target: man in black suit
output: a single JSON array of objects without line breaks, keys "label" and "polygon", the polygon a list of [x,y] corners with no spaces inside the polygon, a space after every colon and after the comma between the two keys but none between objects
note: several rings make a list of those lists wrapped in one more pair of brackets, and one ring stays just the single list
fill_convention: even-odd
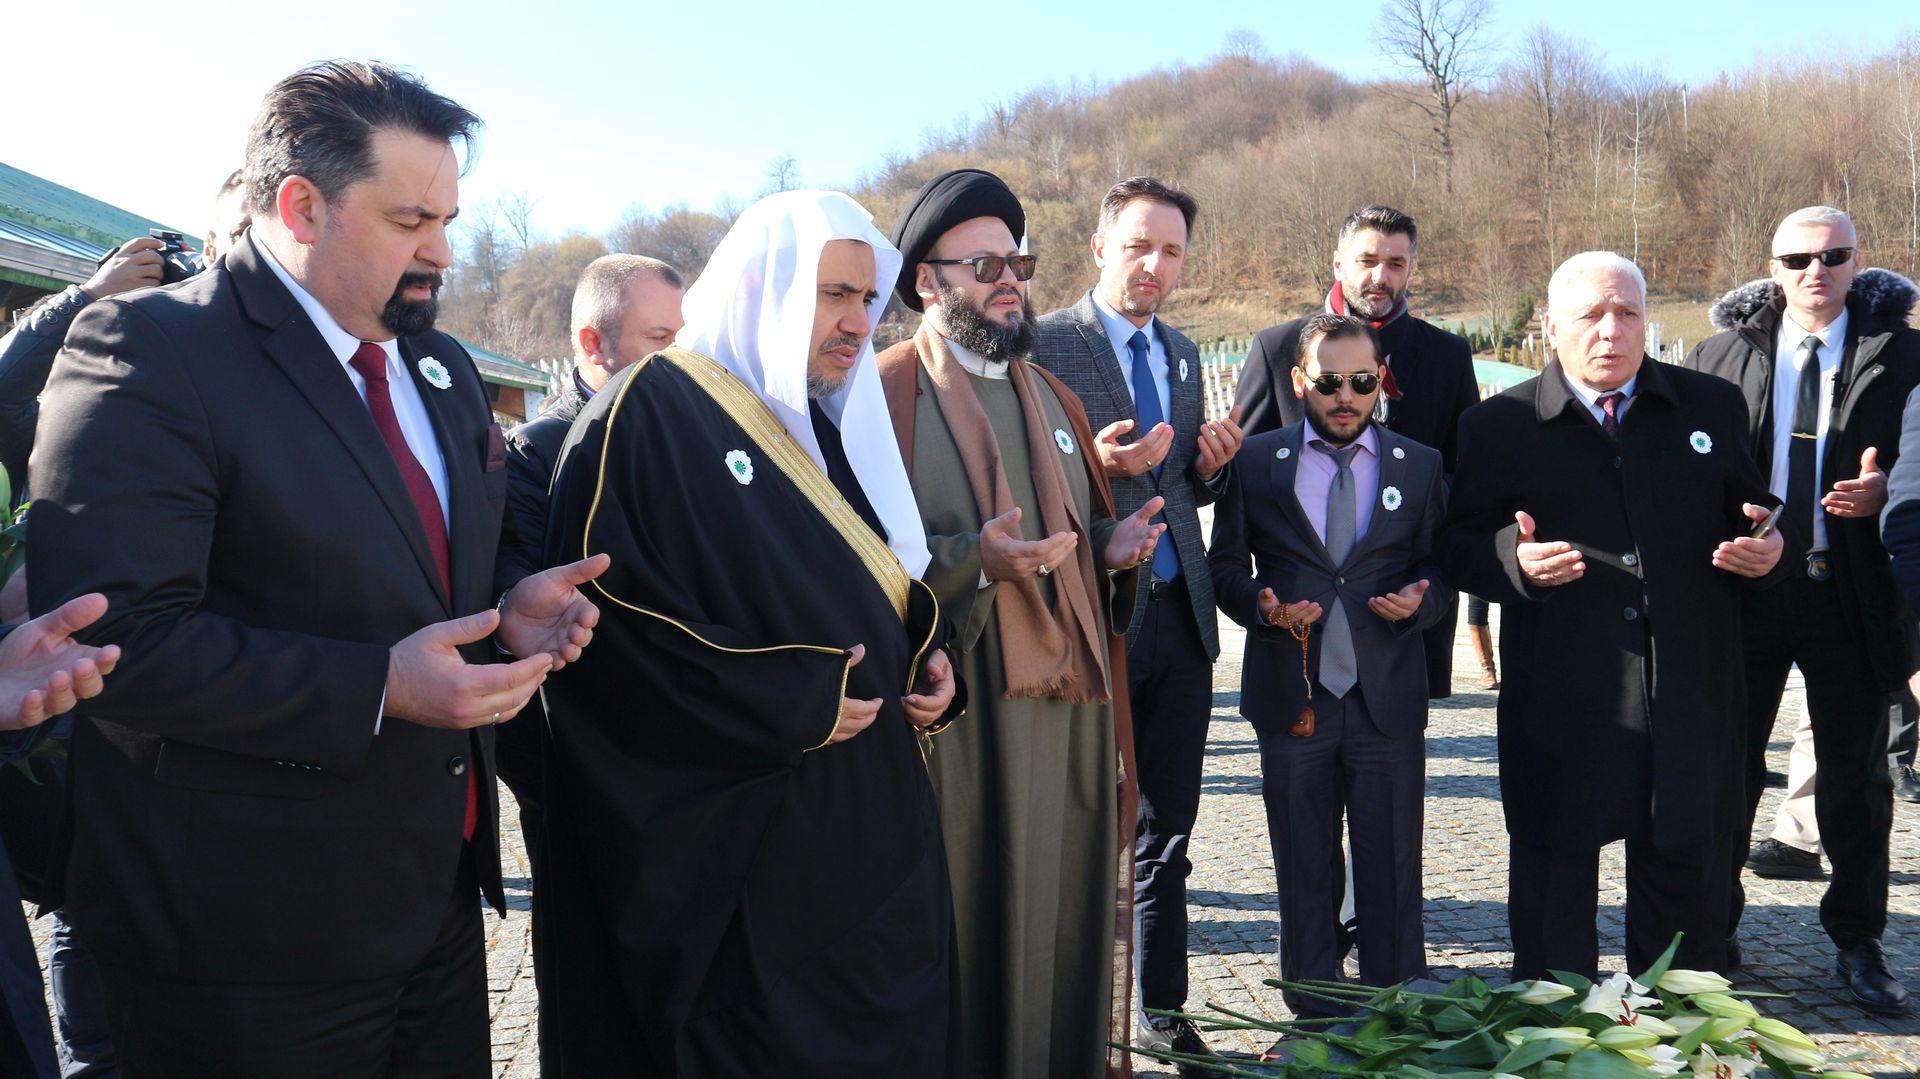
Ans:
[{"label": "man in black suit", "polygon": [[[495,607],[492,578],[506,492],[505,449],[474,366],[454,340],[431,329],[440,274],[452,259],[445,228],[457,210],[456,140],[464,142],[478,120],[416,79],[380,64],[335,61],[300,70],[270,90],[250,130],[245,178],[253,229],[211,273],[92,305],[74,323],[48,386],[36,453],[29,596],[36,611],[97,588],[113,607],[84,637],[116,639],[126,651],[114,680],[80,714],[72,744],[75,820],[66,909],[101,968],[119,1064],[127,1076],[487,1076],[490,1068],[479,892],[502,908],[490,726],[515,715],[550,669],[578,656],[599,613],[574,587],[605,567],[604,557],[528,577]],[[527,658],[501,664],[497,647]]]},{"label": "man in black suit", "polygon": [[1739,641],[1743,593],[1780,562],[1780,535],[1748,536],[1775,503],[1746,449],[1747,413],[1737,391],[1719,379],[1643,358],[1646,284],[1637,266],[1609,252],[1586,252],[1564,262],[1550,282],[1543,327],[1556,355],[1542,374],[1470,409],[1461,424],[1459,465],[1438,552],[1452,583],[1503,603],[1503,678],[1497,712],[1502,803],[1512,843],[1509,896],[1515,979],[1543,977],[1549,968],[1591,974],[1597,966],[1597,879],[1600,848],[1626,840],[1626,957],[1629,970],[1643,970],[1684,930],[1677,966],[1724,969],[1729,852],[1743,819],[1744,679],[1727,651]]},{"label": "man in black suit", "polygon": [[1907,992],[1891,972],[1880,939],[1886,927],[1893,799],[1886,763],[1890,698],[1902,694],[1917,663],[1915,618],[1896,585],[1878,518],[1887,501],[1887,472],[1899,461],[1901,409],[1920,378],[1920,333],[1907,326],[1915,295],[1911,283],[1883,270],[1861,271],[1857,230],[1847,214],[1832,207],[1807,207],[1783,219],[1772,240],[1771,280],[1751,283],[1724,298],[1712,311],[1719,333],[1699,343],[1686,366],[1725,378],[1744,392],[1754,460],[1785,507],[1778,526],[1787,546],[1782,584],[1748,597],[1743,624],[1747,681],[1746,825],[1730,861],[1730,935],[1739,925],[1745,898],[1739,875],[1751,856],[1763,868],[1800,853],[1780,843],[1745,847],[1760,798],[1766,751],[1790,667],[1797,665],[1805,676],[1816,766],[1815,817],[1834,872],[1821,906],[1821,923],[1838,950],[1837,970],[1858,1005],[1877,1014],[1901,1015],[1907,1011]]},{"label": "man in black suit", "polygon": [[[1334,926],[1338,879],[1330,874],[1343,806],[1350,812],[1361,981],[1384,986],[1425,974],[1421,858],[1427,701],[1422,631],[1440,618],[1452,599],[1430,555],[1446,497],[1439,452],[1371,422],[1383,367],[1376,333],[1360,318],[1322,313],[1307,320],[1291,385],[1306,402],[1308,421],[1248,438],[1217,509],[1210,562],[1221,610],[1248,629],[1241,704],[1260,741],[1263,784],[1281,911],[1280,973],[1285,980],[1334,979],[1339,965]],[[1285,999],[1296,1014],[1328,1014],[1325,1004],[1289,991]],[[1313,672],[1311,688],[1304,680],[1300,644],[1287,627],[1312,627],[1305,667]],[[1313,719],[1296,722],[1310,704]]]},{"label": "man in black suit", "polygon": [[[1417,259],[1418,234],[1415,219],[1390,206],[1370,205],[1352,213],[1341,227],[1332,266],[1335,282],[1323,306],[1326,312],[1363,317],[1378,332],[1386,358],[1385,381],[1375,416],[1386,429],[1440,451],[1447,475],[1455,470],[1459,417],[1480,399],[1468,341],[1411,314],[1406,296]],[[1243,425],[1247,436],[1302,422],[1305,412],[1290,379],[1306,317],[1267,329],[1256,336],[1241,372],[1235,403],[1244,410]],[[1428,632],[1426,654],[1430,698],[1450,696],[1455,613],[1450,607]]]},{"label": "man in black suit", "polygon": [[[1136,975],[1143,1009],[1182,1011],[1187,1001],[1186,880],[1192,868],[1187,849],[1197,815],[1211,707],[1212,664],[1219,651],[1214,598],[1196,509],[1213,502],[1241,438],[1235,420],[1207,421],[1202,403],[1200,354],[1193,342],[1156,314],[1175,289],[1188,250],[1196,204],[1192,197],[1149,176],[1122,180],[1103,197],[1098,229],[1090,242],[1101,280],[1078,303],[1036,321],[1034,359],[1080,397],[1096,435],[1095,450],[1113,488],[1117,513],[1132,514],[1153,497],[1164,499],[1164,532],[1148,572],[1139,574],[1128,641],[1128,676],[1140,797],[1135,845],[1134,922]],[[1143,1045],[1187,1053],[1206,1051],[1192,1023],[1147,1014],[1138,1033]]]}]

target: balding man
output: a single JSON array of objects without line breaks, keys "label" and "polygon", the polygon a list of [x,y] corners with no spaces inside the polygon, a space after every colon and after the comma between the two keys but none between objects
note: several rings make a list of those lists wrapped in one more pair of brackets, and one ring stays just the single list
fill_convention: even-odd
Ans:
[{"label": "balding man", "polygon": [[[1712,309],[1721,333],[1699,343],[1686,365],[1738,384],[1746,397],[1755,463],[1785,507],[1778,526],[1786,546],[1780,587],[1748,596],[1743,621],[1747,697],[1744,830],[1728,867],[1732,885],[1729,935],[1737,927],[1745,898],[1738,879],[1761,788],[1765,752],[1790,666],[1798,664],[1805,677],[1817,772],[1814,814],[1833,869],[1820,920],[1838,950],[1838,972],[1858,1005],[1874,1014],[1905,1014],[1907,993],[1891,972],[1880,943],[1887,919],[1892,792],[1885,764],[1890,694],[1901,690],[1917,665],[1915,618],[1896,584],[1877,518],[1887,502],[1887,475],[1899,454],[1902,406],[1920,378],[1920,335],[1906,325],[1915,297],[1911,282],[1883,270],[1862,271],[1856,228],[1844,211],[1810,206],[1783,219],[1771,241],[1770,278],[1735,289]],[[1750,852],[1763,869],[1792,860],[1798,851],[1770,839]],[[1815,873],[1819,855],[1805,854]]]},{"label": "balding man", "polygon": [[1552,276],[1543,327],[1556,355],[1541,374],[1464,413],[1450,511],[1438,543],[1442,571],[1455,585],[1503,604],[1503,677],[1497,712],[1502,801],[1512,845],[1509,898],[1515,980],[1545,976],[1548,969],[1595,973],[1598,852],[1605,844],[1625,839],[1627,968],[1644,971],[1682,930],[1678,967],[1724,969],[1729,852],[1742,815],[1743,677],[1725,650],[1738,637],[1744,586],[1772,572],[1783,546],[1778,534],[1748,537],[1774,503],[1747,449],[1747,416],[1738,391],[1715,378],[1645,359],[1645,280],[1637,267],[1611,252],[1589,252],[1569,258]]}]

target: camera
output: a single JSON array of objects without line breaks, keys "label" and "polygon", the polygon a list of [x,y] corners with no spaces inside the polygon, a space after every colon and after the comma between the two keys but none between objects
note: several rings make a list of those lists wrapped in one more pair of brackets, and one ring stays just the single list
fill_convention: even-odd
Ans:
[{"label": "camera", "polygon": [[[203,271],[206,267],[205,261],[198,253],[187,247],[184,235],[175,231],[160,229],[149,229],[149,236],[162,242],[163,246],[158,252],[163,262],[161,285],[168,285],[183,281]],[[102,266],[119,254],[121,249],[117,247],[108,252],[98,260],[97,265]]]},{"label": "camera", "polygon": [[204,259],[196,252],[187,247],[183,234],[169,230],[153,229],[148,233],[154,238],[162,241],[165,246],[159,252],[163,262],[162,284],[167,285],[182,281],[203,271],[206,267]]}]

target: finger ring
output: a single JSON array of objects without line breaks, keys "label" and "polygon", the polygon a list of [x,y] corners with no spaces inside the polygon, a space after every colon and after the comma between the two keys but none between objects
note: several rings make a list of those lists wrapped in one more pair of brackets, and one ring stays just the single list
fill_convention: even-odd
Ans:
[{"label": "finger ring", "polygon": [[1043,562],[1038,568],[1038,575],[1045,576],[1050,573],[1050,567]]},{"label": "finger ring", "polygon": [[497,711],[492,714],[491,721],[493,725],[498,725],[501,717],[501,713]]}]

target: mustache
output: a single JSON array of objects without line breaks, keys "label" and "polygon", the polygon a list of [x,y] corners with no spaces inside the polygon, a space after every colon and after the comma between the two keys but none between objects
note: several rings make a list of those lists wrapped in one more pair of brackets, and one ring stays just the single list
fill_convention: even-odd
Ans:
[{"label": "mustache", "polygon": [[394,291],[398,293],[412,287],[428,286],[436,295],[443,285],[444,279],[443,274],[437,272],[409,272],[402,275]]},{"label": "mustache", "polygon": [[823,353],[830,352],[843,347],[850,347],[858,350],[863,342],[864,338],[848,335],[841,335],[829,339],[822,344],[819,351]]}]

